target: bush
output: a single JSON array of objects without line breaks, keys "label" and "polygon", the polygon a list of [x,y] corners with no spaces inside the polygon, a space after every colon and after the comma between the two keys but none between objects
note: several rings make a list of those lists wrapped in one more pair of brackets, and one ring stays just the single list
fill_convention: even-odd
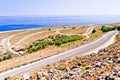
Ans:
[{"label": "bush", "polygon": [[50,27],[48,30],[51,31]]},{"label": "bush", "polygon": [[97,31],[94,29],[93,28],[92,33],[95,33]]},{"label": "bush", "polygon": [[77,27],[72,27],[72,29],[75,29]]},{"label": "bush", "polygon": [[28,51],[28,53],[32,53],[33,52],[32,48],[29,48]]},{"label": "bush", "polygon": [[8,56],[4,56],[3,58],[0,58],[0,62],[6,60],[11,59],[13,57],[10,55],[6,55]]},{"label": "bush", "polygon": [[83,38],[77,35],[65,36],[67,35],[64,35],[60,36],[58,38],[58,36],[53,40],[54,41],[52,42],[57,41],[57,45],[61,45],[61,44],[70,42],[82,39]]},{"label": "bush", "polygon": [[2,60],[2,58],[0,58],[0,63]]},{"label": "bush", "polygon": [[120,26],[117,26],[117,30],[120,31]]},{"label": "bush", "polygon": [[55,44],[53,45],[59,46],[63,43],[62,42],[56,41],[52,42]]},{"label": "bush", "polygon": [[5,56],[4,55],[3,60],[6,60],[8,58]]},{"label": "bush", "polygon": [[39,51],[37,50],[43,49],[47,46],[49,45],[53,45],[60,46],[62,44],[74,41],[82,39],[82,37],[77,35],[65,36],[67,35],[56,35],[55,37],[49,38],[52,40],[48,40],[38,41],[35,43],[34,44],[34,45],[29,46],[28,51],[30,53],[34,52],[35,51]]},{"label": "bush", "polygon": [[102,26],[101,30],[104,32],[106,32],[111,31],[117,29],[115,27],[111,26]]},{"label": "bush", "polygon": [[13,57],[10,55],[9,55],[5,58],[10,59]]}]

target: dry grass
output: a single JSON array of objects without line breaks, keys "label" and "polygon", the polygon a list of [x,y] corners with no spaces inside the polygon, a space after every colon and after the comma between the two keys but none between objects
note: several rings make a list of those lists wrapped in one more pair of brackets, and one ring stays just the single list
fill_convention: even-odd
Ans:
[{"label": "dry grass", "polygon": [[94,33],[89,34],[89,38],[87,39],[92,40],[93,40],[102,36],[104,35],[102,34],[106,34],[101,31],[101,27],[95,27],[97,28],[93,28],[97,31]]},{"label": "dry grass", "polygon": [[20,33],[25,31],[14,31],[12,32],[0,33],[0,40],[8,37],[14,34]]},{"label": "dry grass", "polygon": [[31,34],[45,30],[44,28],[42,29],[31,30],[27,30],[25,33],[19,34],[17,35],[12,38],[11,38],[10,42],[12,45],[18,42],[18,40],[19,40],[30,34]]},{"label": "dry grass", "polygon": [[21,39],[28,35],[38,32],[44,31],[48,29],[46,28],[42,28],[44,29],[39,29],[31,30],[27,30],[25,33],[19,34],[13,37],[10,41],[10,42],[12,45],[16,43]]},{"label": "dry grass", "polygon": [[66,34],[82,34],[87,31],[87,28],[80,28],[76,27],[75,29],[70,28],[65,30],[61,30],[61,33]]},{"label": "dry grass", "polygon": [[19,34],[13,37],[13,39],[12,37],[10,41],[11,45],[15,44],[16,43],[21,39],[28,35],[38,32],[45,31],[49,31],[49,29],[53,30],[58,28],[60,27],[48,27],[46,28],[36,29],[30,30],[26,30],[26,32],[22,34]]},{"label": "dry grass", "polygon": [[47,31],[49,32],[45,32],[37,34],[34,35],[25,40],[24,42],[17,46],[17,48],[21,48],[25,47],[33,42],[37,40],[43,39],[53,35],[55,35],[55,31]]}]

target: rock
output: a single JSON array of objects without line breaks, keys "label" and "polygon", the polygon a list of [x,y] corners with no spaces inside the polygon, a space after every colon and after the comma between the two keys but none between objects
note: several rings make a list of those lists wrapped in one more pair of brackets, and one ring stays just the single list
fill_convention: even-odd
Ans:
[{"label": "rock", "polygon": [[72,77],[72,75],[76,75],[76,72],[68,72],[70,76],[71,75]]},{"label": "rock", "polygon": [[120,50],[116,51],[119,53],[120,53]]},{"label": "rock", "polygon": [[41,77],[40,80],[47,80],[45,77]]},{"label": "rock", "polygon": [[94,66],[97,67],[101,67],[101,62],[99,62]]},{"label": "rock", "polygon": [[72,66],[71,69],[72,70],[79,67],[75,66]]},{"label": "rock", "polygon": [[65,74],[67,73],[63,74],[63,78],[65,79],[69,79],[69,74]]},{"label": "rock", "polygon": [[25,53],[23,51],[19,51],[19,55],[23,55]]},{"label": "rock", "polygon": [[102,65],[105,66],[110,65],[106,62],[103,62]]},{"label": "rock", "polygon": [[120,80],[120,77],[118,77],[113,80]]},{"label": "rock", "polygon": [[79,66],[81,66],[81,63],[76,64]]},{"label": "rock", "polygon": [[29,80],[30,78],[30,76],[28,74],[24,74],[23,76],[24,80]]},{"label": "rock", "polygon": [[120,62],[120,58],[118,58],[117,61],[118,65]]},{"label": "rock", "polygon": [[105,80],[110,80],[110,78],[111,77],[107,76],[106,75]]},{"label": "rock", "polygon": [[37,73],[37,78],[41,78],[42,77],[42,73],[40,72]]}]

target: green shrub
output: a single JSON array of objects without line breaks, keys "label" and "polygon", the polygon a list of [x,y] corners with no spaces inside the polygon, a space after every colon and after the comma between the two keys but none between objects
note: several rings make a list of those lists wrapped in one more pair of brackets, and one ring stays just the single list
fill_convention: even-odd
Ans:
[{"label": "green shrub", "polygon": [[48,30],[51,31],[50,27]]},{"label": "green shrub", "polygon": [[117,29],[115,27],[111,26],[102,26],[101,30],[104,32],[106,32],[111,31]]},{"label": "green shrub", "polygon": [[41,49],[43,49],[47,46],[49,45],[53,45],[60,46],[62,44],[74,41],[82,39],[82,37],[77,35],[65,36],[67,35],[56,35],[55,37],[49,38],[52,40],[48,40],[38,41],[35,43],[33,44],[35,45],[30,45],[28,49],[28,52],[31,53],[35,51],[37,51]]},{"label": "green shrub", "polygon": [[6,60],[11,59],[13,57],[10,55],[6,55],[8,56],[4,56],[3,58],[0,58],[0,62]]},{"label": "green shrub", "polygon": [[97,31],[94,29],[93,28],[92,33],[95,33]]},{"label": "green shrub", "polygon": [[64,43],[66,43],[78,40],[82,39],[82,37],[77,35],[65,36],[67,35],[60,35],[62,36],[58,36],[52,41],[54,42],[55,40],[55,44],[56,42],[58,46]]},{"label": "green shrub", "polygon": [[2,58],[0,58],[0,63],[2,60]]},{"label": "green shrub", "polygon": [[120,26],[117,26],[117,30],[120,31]]},{"label": "green shrub", "polygon": [[59,41],[58,41],[54,41],[53,44],[57,46],[59,46],[63,43]]},{"label": "green shrub", "polygon": [[28,51],[30,53],[34,52],[33,51],[32,48],[29,48]]},{"label": "green shrub", "polygon": [[4,55],[3,60],[6,60],[8,58],[5,56]]},{"label": "green shrub", "polygon": [[10,59],[13,57],[10,55],[9,55],[5,58]]},{"label": "green shrub", "polygon": [[72,29],[75,29],[77,27],[72,27]]}]

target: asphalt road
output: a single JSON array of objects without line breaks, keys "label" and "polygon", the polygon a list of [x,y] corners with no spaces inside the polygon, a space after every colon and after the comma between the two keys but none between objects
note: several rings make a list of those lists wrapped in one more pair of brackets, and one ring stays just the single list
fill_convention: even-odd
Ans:
[{"label": "asphalt road", "polygon": [[3,47],[3,48],[8,49],[10,45],[9,40],[14,36],[9,36],[11,37],[6,38],[1,41],[1,43]]},{"label": "asphalt road", "polygon": [[89,26],[88,30],[82,35],[87,35],[91,33],[93,29],[93,28],[92,24],[91,26]]},{"label": "asphalt road", "polygon": [[39,32],[35,32],[37,33],[30,34],[21,39],[15,44],[12,46],[16,46],[20,44],[26,40],[30,37],[35,35],[38,34],[43,33],[48,31],[41,31]]},{"label": "asphalt road", "polygon": [[41,60],[27,65],[19,67],[20,68],[15,68],[11,70],[9,70],[0,74],[0,80],[4,80],[2,79],[7,76],[12,76],[17,74],[21,74],[22,72],[22,74],[27,73],[34,70],[45,67],[46,65],[55,63],[61,60],[67,59],[75,56],[84,54],[91,53],[95,50],[97,49],[98,50],[105,47],[106,44],[111,44],[108,42],[111,42],[111,40],[114,40],[114,36],[119,32],[117,31],[112,31],[108,33],[99,39],[97,40],[82,46],[78,47],[74,49],[69,50],[65,52],[52,56]]},{"label": "asphalt road", "polygon": [[10,36],[6,38],[1,40],[1,46],[2,44],[3,48],[8,49],[10,46],[11,48],[10,40],[11,38],[19,34],[22,34],[26,32],[20,32],[22,33],[15,34]]}]

